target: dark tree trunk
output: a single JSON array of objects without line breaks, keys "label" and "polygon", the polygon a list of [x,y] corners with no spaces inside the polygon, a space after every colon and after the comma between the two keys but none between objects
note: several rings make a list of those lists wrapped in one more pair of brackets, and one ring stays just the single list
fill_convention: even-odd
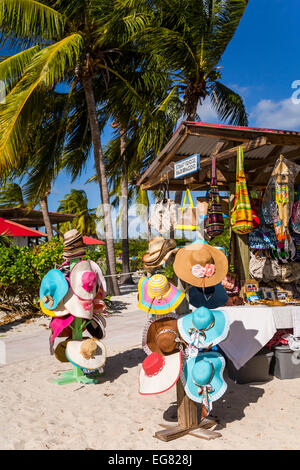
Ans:
[{"label": "dark tree trunk", "polygon": [[48,206],[47,195],[45,195],[40,201],[41,209],[45,226],[45,227],[48,240],[49,242],[53,236],[53,232],[51,223],[49,215]]},{"label": "dark tree trunk", "polygon": [[97,115],[97,110],[93,87],[92,78],[89,72],[86,72],[83,78],[83,82],[85,93],[87,106],[93,146],[95,166],[99,183],[100,192],[103,208],[106,245],[107,274],[112,276],[107,278],[108,291],[115,295],[120,295],[120,292],[118,282],[116,275],[116,262],[114,246],[113,229],[110,208],[110,203],[109,194],[105,171],[105,167],[99,126]]},{"label": "dark tree trunk", "polygon": [[121,203],[120,207],[121,211],[121,232],[122,254],[122,269],[121,284],[134,284],[132,277],[130,274],[129,249],[128,224],[128,170],[125,152],[126,148],[126,129],[123,129],[121,125],[119,128],[120,132],[120,150],[122,161],[122,173],[121,196]]}]

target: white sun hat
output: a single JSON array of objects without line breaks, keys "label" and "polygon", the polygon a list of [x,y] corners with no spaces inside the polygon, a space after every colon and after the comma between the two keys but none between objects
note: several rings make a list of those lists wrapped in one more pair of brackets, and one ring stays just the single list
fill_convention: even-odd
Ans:
[{"label": "white sun hat", "polygon": [[98,287],[100,282],[98,272],[93,269],[92,261],[87,260],[82,260],[75,264],[70,273],[70,284],[71,288],[76,296],[77,296],[82,300],[93,300],[96,296],[99,289]]},{"label": "white sun hat", "polygon": [[68,312],[72,314],[75,317],[91,320],[93,316],[93,300],[81,300],[75,295],[70,288],[63,300],[64,305]]},{"label": "white sun hat", "polygon": [[[84,338],[81,340],[76,340],[68,341],[66,348],[66,356],[69,361],[74,365],[80,368],[89,370],[93,370],[101,368],[105,364],[107,355],[106,350],[104,343],[100,341],[95,338]],[[95,346],[91,358],[84,357],[84,348],[86,345],[89,353],[90,344]]]},{"label": "white sun hat", "polygon": [[181,354],[180,352],[172,354],[168,356],[163,356],[153,351],[143,362],[139,375],[139,393],[142,395],[151,395],[163,393],[175,385],[180,376],[182,364],[181,359]]}]

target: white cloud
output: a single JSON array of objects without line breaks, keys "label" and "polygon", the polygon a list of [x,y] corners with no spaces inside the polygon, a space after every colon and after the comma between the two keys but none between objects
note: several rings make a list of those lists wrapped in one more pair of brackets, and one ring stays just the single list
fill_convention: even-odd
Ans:
[{"label": "white cloud", "polygon": [[249,116],[252,124],[261,127],[278,129],[300,131],[300,104],[296,104],[295,100],[291,98],[276,102],[272,100],[260,100]]}]

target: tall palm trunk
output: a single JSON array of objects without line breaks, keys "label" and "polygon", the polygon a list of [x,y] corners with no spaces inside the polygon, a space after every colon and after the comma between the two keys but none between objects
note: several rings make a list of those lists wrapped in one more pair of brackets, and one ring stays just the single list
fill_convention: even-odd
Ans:
[{"label": "tall palm trunk", "polygon": [[40,201],[41,209],[42,213],[47,236],[48,237],[48,241],[50,241],[53,236],[53,232],[51,223],[49,215],[48,206],[47,195],[43,196]]},{"label": "tall palm trunk", "polygon": [[95,166],[99,183],[100,193],[103,206],[104,218],[104,224],[106,244],[107,273],[112,276],[107,278],[109,291],[114,295],[120,295],[120,292],[118,282],[116,275],[116,263],[114,245],[112,219],[110,209],[110,203],[108,187],[105,172],[105,167],[103,153],[101,143],[101,139],[99,125],[97,115],[97,111],[91,74],[88,71],[83,78],[83,84],[85,92],[87,106],[90,126],[93,146]]},{"label": "tall palm trunk", "polygon": [[120,150],[122,161],[122,173],[121,196],[121,232],[122,254],[122,271],[121,284],[133,284],[132,276],[130,275],[129,250],[128,225],[128,169],[127,165],[125,152],[126,148],[126,130],[120,125],[119,129],[120,131]]}]

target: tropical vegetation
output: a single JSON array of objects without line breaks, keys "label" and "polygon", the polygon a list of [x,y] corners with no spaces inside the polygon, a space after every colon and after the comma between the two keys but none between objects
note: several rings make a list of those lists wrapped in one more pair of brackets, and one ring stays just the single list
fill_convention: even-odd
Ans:
[{"label": "tropical vegetation", "polygon": [[[233,36],[249,0],[88,0],[2,0],[0,4],[0,32],[2,44],[12,46],[21,51],[0,61],[0,79],[6,83],[6,103],[0,105],[0,176],[4,181],[26,174],[27,195],[32,202],[41,202],[49,240],[52,236],[51,224],[47,226],[47,201],[53,182],[61,170],[65,168],[74,182],[88,162],[91,151],[94,159],[95,178],[98,183],[105,231],[107,272],[112,275],[109,279],[111,292],[118,295],[119,287],[116,276],[116,257],[110,203],[115,196],[122,196],[121,213],[124,231],[122,245],[124,274],[129,273],[128,202],[134,198],[146,199],[145,195],[135,190],[135,182],[141,172],[145,169],[168,140],[178,119],[196,120],[201,114],[201,104],[209,98],[220,118],[234,124],[247,125],[247,115],[242,98],[222,82],[221,63],[222,56]],[[116,134],[104,150],[101,139],[103,131],[112,122]],[[81,227],[90,230],[87,217],[94,217],[83,202],[79,214]]]}]

